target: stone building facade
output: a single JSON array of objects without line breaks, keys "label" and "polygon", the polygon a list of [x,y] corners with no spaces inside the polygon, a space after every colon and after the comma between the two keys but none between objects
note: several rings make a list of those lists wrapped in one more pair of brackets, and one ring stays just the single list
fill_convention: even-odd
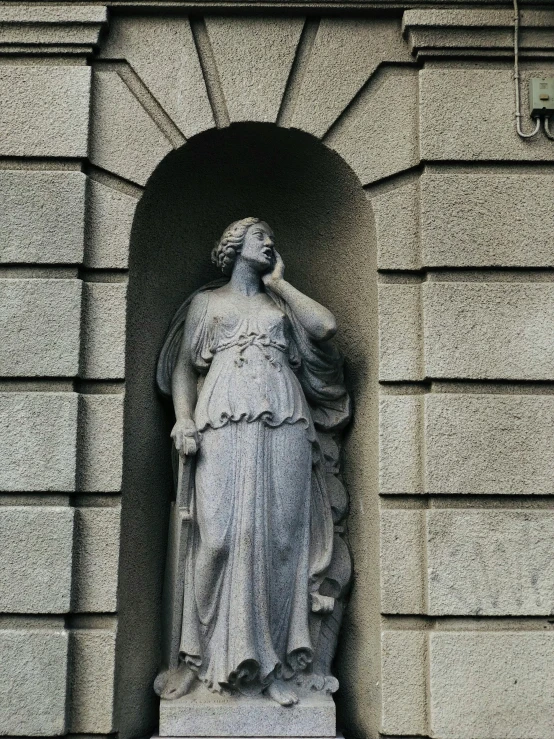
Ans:
[{"label": "stone building facade", "polygon": [[[554,143],[541,134],[522,141],[514,127],[513,12],[510,2],[453,0],[261,1],[114,0],[110,2],[6,3],[0,7],[0,449],[0,734],[11,736],[145,737],[155,731],[157,707],[152,685],[159,658],[160,601],[169,497],[169,414],[155,394],[153,376],[157,353],[173,311],[183,298],[212,274],[208,252],[224,225],[246,215],[260,215],[273,223],[291,278],[338,314],[356,416],[345,448],[344,473],[351,496],[349,531],[356,576],[338,654],[339,716],[346,737],[432,737],[436,739],[554,739],[554,271]],[[520,15],[523,89],[529,77],[554,77],[554,9],[526,1]]]}]

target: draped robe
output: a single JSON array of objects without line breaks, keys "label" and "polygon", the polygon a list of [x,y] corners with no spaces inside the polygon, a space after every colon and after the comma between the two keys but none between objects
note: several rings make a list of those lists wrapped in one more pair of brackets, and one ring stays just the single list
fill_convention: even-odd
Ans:
[{"label": "draped robe", "polygon": [[161,391],[171,395],[171,377],[180,348],[185,320],[192,321],[191,363],[202,378],[194,418],[201,439],[196,461],[193,501],[194,531],[187,548],[180,656],[211,690],[235,689],[246,694],[260,692],[275,678],[289,678],[301,673],[314,658],[309,626],[311,595],[317,591],[332,558],[333,526],[316,431],[337,431],[349,420],[349,399],[344,386],[340,353],[328,342],[316,342],[302,326],[287,303],[272,293],[230,299],[228,293],[218,291],[220,280],[197,291],[181,307],[173,319],[158,364],[157,380]]}]

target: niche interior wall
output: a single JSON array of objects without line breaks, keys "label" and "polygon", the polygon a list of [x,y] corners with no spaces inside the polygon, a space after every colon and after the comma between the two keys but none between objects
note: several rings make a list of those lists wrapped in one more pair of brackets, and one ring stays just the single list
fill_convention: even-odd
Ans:
[{"label": "niche interior wall", "polygon": [[[147,678],[157,656],[151,630],[158,618],[154,584],[163,560],[163,535],[169,484],[161,436],[169,422],[148,384],[163,325],[187,291],[209,276],[208,251],[234,206],[257,206],[281,234],[287,268],[301,287],[335,308],[342,323],[358,415],[344,456],[352,503],[349,524],[356,580],[339,650],[339,713],[346,737],[432,737],[436,739],[552,739],[554,634],[553,485],[553,236],[554,144],[542,137],[522,142],[513,126],[512,3],[387,1],[225,4],[115,0],[104,5],[13,3],[0,7],[0,188],[3,226],[0,250],[0,732],[9,736],[114,735],[139,739],[154,728],[155,709]],[[554,12],[529,1],[521,15],[521,76],[553,76]],[[235,164],[242,178],[263,170],[263,183],[229,185]],[[222,186],[211,159],[219,151],[228,168]],[[270,170],[259,163],[270,149],[283,154]],[[145,466],[155,448],[156,466]]]},{"label": "niche interior wall", "polygon": [[[151,687],[160,663],[160,612],[170,498],[173,494],[169,434],[175,418],[171,404],[162,402],[154,387],[156,362],[171,318],[184,299],[200,286],[221,276],[210,261],[211,249],[230,222],[254,212],[274,228],[277,247],[285,262],[287,278],[301,289],[330,306],[341,326],[341,348],[347,359],[346,371],[357,414],[349,432],[344,470],[351,492],[353,511],[375,505],[377,486],[377,295],[375,234],[370,205],[356,176],[341,158],[311,135],[265,123],[238,123],[197,135],[162,161],[150,178],[136,210],[131,236],[128,289],[124,453],[118,635],[116,654],[116,705],[119,732],[128,737],[156,727],[159,702]],[[353,517],[350,539],[359,570],[369,576],[356,590],[350,610],[367,608],[369,589],[378,587],[378,568],[366,562],[364,525]],[[362,638],[344,631],[344,691],[357,689],[351,684],[349,662],[378,640],[377,612],[374,608],[373,637],[367,630]]]}]

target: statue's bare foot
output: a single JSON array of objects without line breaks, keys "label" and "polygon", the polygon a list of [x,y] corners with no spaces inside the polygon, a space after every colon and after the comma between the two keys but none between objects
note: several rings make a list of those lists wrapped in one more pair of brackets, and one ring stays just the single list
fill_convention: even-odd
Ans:
[{"label": "statue's bare foot", "polygon": [[169,673],[166,678],[163,686],[159,694],[161,698],[168,700],[173,700],[181,697],[187,694],[196,678],[195,674],[186,664],[181,664],[178,669]]},{"label": "statue's bare foot", "polygon": [[155,693],[160,697],[164,690],[171,674],[169,670],[164,670],[158,674],[155,680],[153,685]]},{"label": "statue's bare foot", "polygon": [[272,682],[266,690],[267,695],[282,706],[290,706],[298,703],[298,697],[295,692],[282,684],[278,682]]}]

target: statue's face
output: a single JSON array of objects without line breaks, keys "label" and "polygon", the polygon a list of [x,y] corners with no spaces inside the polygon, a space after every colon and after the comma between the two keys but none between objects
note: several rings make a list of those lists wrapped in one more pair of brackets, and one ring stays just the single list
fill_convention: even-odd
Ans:
[{"label": "statue's face", "polygon": [[264,272],[273,267],[274,261],[274,237],[273,233],[267,224],[262,222],[251,225],[247,230],[239,256],[242,259],[248,262],[260,272]]}]

